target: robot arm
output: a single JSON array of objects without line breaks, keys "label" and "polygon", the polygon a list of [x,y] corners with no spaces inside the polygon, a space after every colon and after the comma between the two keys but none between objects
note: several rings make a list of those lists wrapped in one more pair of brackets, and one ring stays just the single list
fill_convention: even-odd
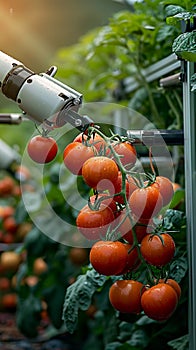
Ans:
[{"label": "robot arm", "polygon": [[0,51],[0,91],[8,98],[15,101],[26,117],[39,124],[45,123],[45,125],[51,126],[51,124],[55,124],[56,128],[62,126],[68,122],[82,131],[85,127],[85,125],[94,123],[87,117],[82,117],[77,113],[79,108],[82,103],[82,95],[78,92],[66,85],[53,78],[56,72],[56,67],[52,67],[45,73],[35,74],[34,72],[27,68],[20,62]]}]

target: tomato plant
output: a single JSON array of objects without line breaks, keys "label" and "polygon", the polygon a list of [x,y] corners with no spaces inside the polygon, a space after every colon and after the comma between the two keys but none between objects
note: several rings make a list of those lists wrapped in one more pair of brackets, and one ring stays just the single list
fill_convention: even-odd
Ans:
[{"label": "tomato plant", "polygon": [[41,135],[37,135],[32,138],[28,143],[27,147],[27,151],[31,159],[37,163],[38,163],[42,164],[51,162],[56,156],[58,151],[58,147],[56,141],[51,137],[46,137]]},{"label": "tomato plant", "polygon": [[118,280],[110,287],[109,294],[109,298],[112,305],[115,309],[123,313],[129,313],[138,314],[141,312],[142,308],[141,304],[141,300],[142,292],[143,294],[145,288],[143,284],[140,282],[132,280]]},{"label": "tomato plant", "polygon": [[73,174],[77,175],[81,175],[82,173],[82,167],[86,160],[90,158],[95,156],[95,148],[93,147],[86,146],[85,144],[78,142],[73,142],[69,144],[68,144],[64,150],[63,155],[63,160],[65,165]]}]

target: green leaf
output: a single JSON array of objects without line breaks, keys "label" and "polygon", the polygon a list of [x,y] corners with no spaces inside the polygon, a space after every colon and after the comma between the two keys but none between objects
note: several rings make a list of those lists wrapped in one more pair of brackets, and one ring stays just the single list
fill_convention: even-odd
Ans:
[{"label": "green leaf", "polygon": [[172,51],[182,59],[184,59],[190,61],[196,61],[196,31],[191,31],[193,32],[187,32],[180,35],[174,40],[172,48]]},{"label": "green leaf", "polygon": [[148,345],[149,341],[149,339],[147,333],[142,329],[136,329],[132,334],[131,339],[126,343],[128,344],[139,349],[139,348],[143,349],[144,348]]},{"label": "green leaf", "polygon": [[183,278],[186,274],[188,270],[188,262],[186,257],[181,256],[173,261],[170,265],[170,277],[174,279],[179,283],[180,283]]},{"label": "green leaf", "polygon": [[187,335],[185,335],[181,337],[174,340],[168,342],[168,345],[172,347],[172,349],[181,350],[188,350],[189,348],[189,336]]},{"label": "green leaf", "polygon": [[169,208],[171,209],[176,207],[184,200],[185,196],[185,190],[183,189],[180,189],[176,190],[170,203]]},{"label": "green leaf", "polygon": [[114,350],[121,349],[122,345],[122,343],[118,342],[113,342],[111,343],[106,345],[105,350]]},{"label": "green leaf", "polygon": [[65,287],[64,285],[60,283],[56,283],[52,288],[47,290],[44,292],[44,296],[45,300],[46,300],[48,313],[51,321],[54,327],[58,329],[62,326],[63,322],[62,316],[63,308],[63,303],[65,295]]},{"label": "green leaf", "polygon": [[93,269],[89,269],[85,275],[80,275],[77,279],[75,283],[68,287],[66,293],[64,302],[63,313],[63,319],[69,332],[73,333],[77,326],[79,309],[84,311],[87,310],[90,305],[93,294],[101,287],[102,287],[108,278],[108,277],[99,274]]},{"label": "green leaf", "polygon": [[166,230],[176,229],[180,229],[186,222],[186,218],[184,212],[172,209],[167,209],[164,216],[163,221],[163,228],[168,229]]},{"label": "green leaf", "polygon": [[195,91],[196,89],[196,73],[194,73],[191,77],[191,87],[192,85],[191,91]]},{"label": "green leaf", "polygon": [[23,201],[21,200],[18,204],[16,208],[16,210],[14,216],[17,223],[19,224],[23,222],[24,222],[28,215],[28,214]]},{"label": "green leaf", "polygon": [[37,336],[38,334],[38,328],[41,318],[41,313],[42,307],[41,302],[38,298],[31,294],[29,297],[24,300],[23,299],[19,299],[17,311],[16,316],[16,322],[19,329],[23,334],[29,338],[33,338]]},{"label": "green leaf", "polygon": [[179,6],[172,5],[168,5],[165,10],[166,13],[166,17],[174,16],[185,11],[185,9],[183,7]]}]

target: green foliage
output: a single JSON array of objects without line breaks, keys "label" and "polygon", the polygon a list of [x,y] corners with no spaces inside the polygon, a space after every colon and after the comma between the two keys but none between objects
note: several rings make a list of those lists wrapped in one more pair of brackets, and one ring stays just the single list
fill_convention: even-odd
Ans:
[{"label": "green foliage", "polygon": [[180,58],[190,61],[196,61],[196,34],[194,31],[189,33],[184,33],[177,37],[174,41],[172,49]]},{"label": "green foliage", "polygon": [[[163,4],[159,0],[151,1],[146,1],[135,4],[133,12],[127,11],[121,11],[109,19],[109,23],[105,26],[98,28],[82,37],[77,45],[70,47],[61,49],[56,58],[56,64],[60,67],[57,76],[84,94],[85,102],[96,101],[119,102],[132,108],[143,114],[156,124],[157,127],[168,128],[167,121],[172,119],[172,125],[176,117],[174,101],[174,108],[168,103],[167,96],[170,96],[173,101],[173,92],[164,91],[161,97],[161,92],[158,86],[158,82],[148,83],[146,80],[144,69],[150,65],[156,62],[172,53],[171,49],[174,38],[180,34],[180,28],[165,23],[165,9]],[[124,87],[123,81],[130,76],[138,83],[138,90],[128,93]],[[163,100],[162,108],[157,110],[161,100]],[[175,93],[181,95],[177,89]],[[170,118],[167,117],[169,112]]]},{"label": "green foliage", "polygon": [[78,314],[79,310],[86,310],[90,307],[92,297],[96,290],[99,290],[103,286],[107,279],[108,278],[104,276],[100,276],[94,269],[89,269],[84,275],[80,275],[77,279],[75,283],[68,287],[66,292],[64,305],[63,312],[63,318],[66,325],[67,329],[70,333],[73,333],[77,326]]},{"label": "green foliage", "polygon": [[188,335],[185,335],[179,338],[168,342],[168,344],[172,349],[181,350],[188,350],[189,348],[188,344],[189,342]]},{"label": "green foliage", "polygon": [[[41,302],[42,301],[32,294],[29,294],[28,297],[27,297],[23,299],[19,299],[18,305],[18,309],[16,315],[16,322],[18,327],[23,334],[29,338],[33,338],[37,336],[38,332],[38,328],[40,321],[40,316],[42,308]],[[21,308],[24,311],[20,312]]]}]

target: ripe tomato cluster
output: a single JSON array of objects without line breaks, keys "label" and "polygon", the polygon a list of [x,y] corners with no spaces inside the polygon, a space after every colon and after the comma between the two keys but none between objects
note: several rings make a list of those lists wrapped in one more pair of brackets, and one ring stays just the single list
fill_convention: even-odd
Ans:
[{"label": "ripe tomato cluster", "polygon": [[[167,178],[162,176],[156,176],[153,168],[151,166],[152,174],[139,174],[135,169],[137,158],[137,153],[135,148],[127,139],[114,135],[107,137],[96,128],[90,127],[86,133],[81,133],[70,143],[65,148],[63,154],[63,161],[65,166],[73,175],[82,177],[84,181],[89,187],[90,196],[88,201],[78,214],[76,220],[76,225],[79,231],[92,244],[89,257],[91,265],[98,273],[108,276],[119,276],[118,280],[112,284],[109,293],[109,299],[113,307],[120,312],[138,314],[142,311],[152,319],[160,321],[167,320],[173,313],[177,307],[181,292],[180,285],[165,274],[164,279],[161,273],[174,257],[175,253],[175,243],[173,237],[167,232],[159,232],[156,227],[154,218],[159,215],[161,210],[170,203],[174,193],[173,183]],[[57,152],[57,146],[49,146],[50,141],[48,140],[38,158],[31,151],[31,143],[28,147],[29,156],[39,163],[46,163],[54,158]],[[141,265],[145,267],[148,274],[151,273],[151,284],[139,280],[133,279],[132,275]],[[160,272],[159,277],[153,275],[155,268]]]},{"label": "ripe tomato cluster", "polygon": [[173,237],[167,232],[158,232],[155,227],[154,218],[160,213],[161,209],[170,203],[174,193],[173,184],[167,177],[158,176],[142,178],[132,170],[137,160],[136,150],[130,142],[110,138],[109,140],[95,133],[89,136],[80,134],[65,148],[63,156],[65,166],[74,174],[82,177],[86,183],[95,193],[89,197],[88,202],[80,211],[76,219],[77,228],[85,238],[92,242],[89,258],[93,267],[98,273],[108,276],[120,276],[111,286],[109,292],[109,299],[112,306],[122,313],[129,313],[138,314],[143,311],[146,315],[155,320],[160,321],[167,320],[173,313],[177,307],[181,292],[179,284],[171,278],[154,278],[151,284],[130,278],[141,265],[145,265],[148,274],[151,266],[161,271],[171,262],[175,254],[175,243]]}]

